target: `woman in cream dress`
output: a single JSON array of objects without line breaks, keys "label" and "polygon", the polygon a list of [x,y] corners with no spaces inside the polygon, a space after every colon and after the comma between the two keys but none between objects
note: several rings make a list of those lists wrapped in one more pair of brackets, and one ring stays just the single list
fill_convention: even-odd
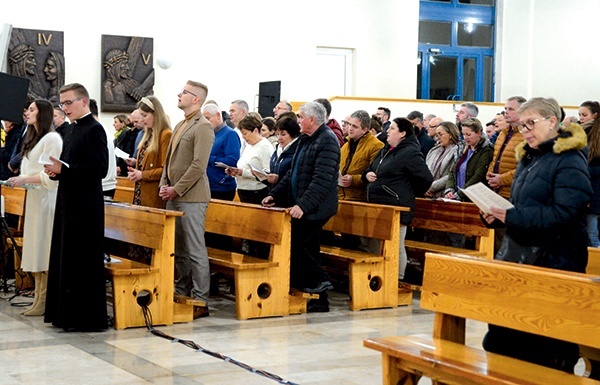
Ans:
[{"label": "woman in cream dress", "polygon": [[53,106],[48,100],[38,99],[31,104],[26,113],[27,131],[21,152],[22,154],[21,175],[7,179],[15,187],[28,187],[26,202],[23,239],[22,260],[21,266],[24,271],[32,272],[35,280],[35,295],[33,305],[22,314],[32,316],[42,316],[45,311],[47,275],[58,182],[50,180],[49,176],[44,172],[43,164],[39,162],[41,156],[59,158],[62,150],[62,140],[59,134],[55,132],[52,126],[53,116]]}]

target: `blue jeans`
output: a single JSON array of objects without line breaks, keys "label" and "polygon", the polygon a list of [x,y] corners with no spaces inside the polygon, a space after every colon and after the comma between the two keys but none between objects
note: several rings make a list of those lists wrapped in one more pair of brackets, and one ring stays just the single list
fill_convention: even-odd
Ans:
[{"label": "blue jeans", "polygon": [[587,224],[588,246],[595,247],[600,247],[599,231],[598,226],[598,220],[599,214],[586,214]]}]

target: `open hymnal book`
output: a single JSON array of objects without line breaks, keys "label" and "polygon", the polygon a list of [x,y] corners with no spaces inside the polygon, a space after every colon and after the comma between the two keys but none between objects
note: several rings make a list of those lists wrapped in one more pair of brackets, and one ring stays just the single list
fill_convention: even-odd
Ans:
[{"label": "open hymnal book", "polygon": [[264,181],[266,179],[269,172],[256,166],[251,163],[249,163],[249,165],[254,174],[260,181]]},{"label": "open hymnal book", "polygon": [[132,157],[127,153],[121,149],[117,147],[115,147],[115,156],[124,159],[128,159]]},{"label": "open hymnal book", "polygon": [[493,191],[482,183],[481,182],[461,190],[481,211],[487,214],[490,214],[490,208],[493,207],[503,209],[509,209],[515,206],[509,201]]},{"label": "open hymnal book", "polygon": [[[50,165],[54,163],[50,160],[50,155],[45,153],[41,153],[39,158],[37,162],[43,165]],[[57,159],[57,160],[68,168],[70,167],[69,164],[59,159]]]}]

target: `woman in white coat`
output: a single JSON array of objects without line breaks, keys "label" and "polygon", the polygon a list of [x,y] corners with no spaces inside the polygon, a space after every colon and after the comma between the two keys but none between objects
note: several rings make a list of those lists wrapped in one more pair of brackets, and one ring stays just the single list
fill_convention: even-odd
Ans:
[{"label": "woman in white coat", "polygon": [[28,187],[25,210],[22,257],[21,267],[25,271],[32,272],[35,280],[35,295],[33,305],[22,314],[30,316],[42,316],[45,311],[47,275],[58,182],[50,180],[49,176],[45,173],[43,165],[40,161],[50,156],[59,159],[62,149],[62,140],[59,134],[55,132],[52,125],[53,119],[53,106],[48,100],[38,99],[31,104],[25,114],[27,126],[27,131],[21,152],[22,157],[21,172],[19,176],[8,179],[13,186],[22,187]]}]

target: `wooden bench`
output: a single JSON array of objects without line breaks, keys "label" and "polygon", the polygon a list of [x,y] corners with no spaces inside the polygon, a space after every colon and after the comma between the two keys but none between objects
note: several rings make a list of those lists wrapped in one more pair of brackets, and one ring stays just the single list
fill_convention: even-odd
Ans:
[{"label": "wooden bench", "polygon": [[471,257],[452,256],[429,253],[426,258],[424,277],[421,296],[421,307],[435,312],[433,335],[401,336],[368,339],[364,341],[364,346],[383,352],[383,384],[416,384],[421,376],[429,377],[437,384],[545,384],[600,384],[596,381],[500,355],[486,352],[479,348],[465,346],[465,331],[466,319],[484,322],[584,345],[590,349],[600,349],[600,283],[597,277],[563,271]]},{"label": "wooden bench", "polygon": [[380,239],[382,243],[379,254],[375,254],[329,246],[321,245],[321,252],[323,257],[323,265],[325,269],[334,272],[339,270],[348,276],[350,301],[350,310],[356,310],[391,307],[412,304],[412,290],[398,287],[399,252],[400,238],[400,214],[409,208],[348,201],[339,201],[338,212],[329,220],[323,229],[337,233]]},{"label": "wooden bench", "polygon": [[420,229],[456,233],[475,238],[475,246],[474,250],[406,239],[405,243],[407,250],[426,252],[435,252],[449,254],[453,253],[478,256],[493,260],[494,254],[494,230],[488,228],[483,224],[477,206],[470,202],[446,201],[421,198],[416,198],[414,217],[410,227]]},{"label": "wooden bench", "polygon": [[[207,305],[203,302],[181,297],[174,303],[174,252],[175,218],[184,214],[179,212],[111,202],[105,202],[105,237],[106,245],[113,261],[105,264],[105,268],[112,281],[113,296],[114,325],[116,329],[145,326],[145,318],[139,302],[147,304],[154,325],[169,325],[180,322],[189,322],[193,320],[193,305]],[[128,259],[129,245],[137,245],[147,247],[153,250],[150,264]]]},{"label": "wooden bench", "polygon": [[13,215],[17,221],[14,226],[9,228],[15,242],[14,245],[11,238],[7,237],[2,245],[3,248],[6,243],[6,252],[11,252],[14,258],[15,280],[15,286],[21,290],[30,289],[34,287],[34,282],[32,277],[29,273],[25,273],[21,267],[21,262],[20,251],[23,245],[23,236],[25,213],[27,191],[25,188],[15,187],[1,186],[1,195],[4,196],[5,206],[5,213]]},{"label": "wooden bench", "polygon": [[133,203],[133,199],[135,184],[136,183],[132,181],[125,177],[117,176],[117,185],[115,191],[115,195],[113,199],[114,202]]},{"label": "wooden bench", "polygon": [[600,275],[600,248],[588,247],[588,263],[586,269],[586,274],[595,275]]},{"label": "wooden bench", "polygon": [[274,208],[267,208],[251,204],[212,199],[207,210],[205,225],[206,232],[270,244],[269,258],[265,260],[229,251],[220,250],[215,248],[208,248],[211,270],[233,278],[235,287],[236,318],[240,320],[305,313],[307,300],[318,296],[296,291],[290,292],[291,217],[286,209]]}]

